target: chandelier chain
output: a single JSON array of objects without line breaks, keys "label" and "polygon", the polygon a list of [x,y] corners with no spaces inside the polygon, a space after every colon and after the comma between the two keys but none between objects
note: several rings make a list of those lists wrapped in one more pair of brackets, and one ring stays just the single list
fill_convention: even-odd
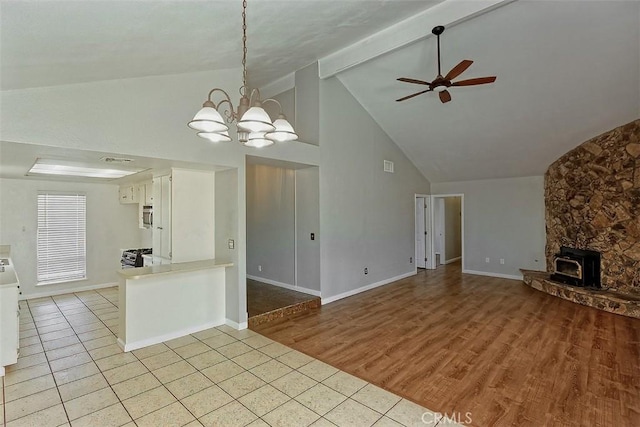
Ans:
[{"label": "chandelier chain", "polygon": [[242,40],[243,44],[243,56],[242,60],[243,72],[243,91],[244,91],[243,95],[246,94],[247,88],[247,69],[246,65],[247,51],[247,33],[246,16],[247,0],[243,0],[243,6],[242,15],[243,27],[242,25],[243,32],[243,36]]}]

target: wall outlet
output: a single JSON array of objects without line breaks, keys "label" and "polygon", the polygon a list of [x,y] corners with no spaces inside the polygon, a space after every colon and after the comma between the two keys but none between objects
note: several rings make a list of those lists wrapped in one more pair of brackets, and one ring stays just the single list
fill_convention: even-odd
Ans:
[{"label": "wall outlet", "polygon": [[228,248],[230,249],[234,249],[235,247],[235,241],[232,239],[228,239]]},{"label": "wall outlet", "polygon": [[500,259],[500,264],[503,265],[505,264],[505,259]]},{"label": "wall outlet", "polygon": [[409,260],[410,264],[413,263],[413,257],[410,257],[410,262]]},{"label": "wall outlet", "polygon": [[488,257],[486,257],[485,260],[486,263],[490,263],[490,258]]},{"label": "wall outlet", "polygon": [[365,267],[364,270],[364,274],[367,275],[368,273],[368,268]]},{"label": "wall outlet", "polygon": [[262,270],[262,266],[260,265],[258,265],[258,271],[261,272]]}]

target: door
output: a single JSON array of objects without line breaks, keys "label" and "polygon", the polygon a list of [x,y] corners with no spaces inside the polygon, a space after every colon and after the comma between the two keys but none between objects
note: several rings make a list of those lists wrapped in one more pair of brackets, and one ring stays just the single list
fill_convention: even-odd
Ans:
[{"label": "door", "polygon": [[161,210],[162,214],[161,221],[162,226],[161,241],[161,255],[163,258],[172,259],[172,254],[171,249],[172,245],[171,240],[172,236],[171,225],[171,205],[172,201],[171,184],[171,175],[161,176]]},{"label": "door", "polygon": [[430,197],[421,196],[417,196],[415,206],[416,209],[415,214],[416,224],[415,228],[416,232],[416,266],[419,268],[433,268],[431,261],[431,240],[430,235],[431,221],[430,217],[431,213],[430,202]]},{"label": "door", "polygon": [[152,193],[154,198],[157,202],[154,206],[154,213],[152,229],[152,252],[155,257],[160,257],[162,250],[162,213],[161,202],[162,192],[161,177],[155,177],[152,182]]},{"label": "door", "polygon": [[439,197],[434,199],[433,204],[434,202],[434,249],[436,258],[435,261],[435,267],[443,263],[445,255],[445,207],[444,198]]},{"label": "door", "polygon": [[425,237],[426,232],[425,221],[425,197],[417,197],[415,207],[416,229],[416,266],[419,268],[426,268],[426,243],[427,239]]}]

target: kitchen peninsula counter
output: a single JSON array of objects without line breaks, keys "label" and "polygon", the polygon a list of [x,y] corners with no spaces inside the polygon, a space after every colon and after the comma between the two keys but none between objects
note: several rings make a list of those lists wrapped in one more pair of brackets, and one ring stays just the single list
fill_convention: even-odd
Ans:
[{"label": "kitchen peninsula counter", "polygon": [[119,271],[119,324],[118,343],[125,352],[155,344],[224,324],[226,319],[225,302],[226,274],[225,269],[234,265],[229,262],[212,259],[206,260],[124,269]]},{"label": "kitchen peninsula counter", "polygon": [[124,269],[118,271],[119,274],[126,279],[137,279],[148,278],[148,276],[155,275],[171,274],[208,269],[225,267],[229,267],[233,266],[233,263],[220,261],[213,259],[209,260],[205,260],[179,263],[169,264],[162,264],[143,267]]}]

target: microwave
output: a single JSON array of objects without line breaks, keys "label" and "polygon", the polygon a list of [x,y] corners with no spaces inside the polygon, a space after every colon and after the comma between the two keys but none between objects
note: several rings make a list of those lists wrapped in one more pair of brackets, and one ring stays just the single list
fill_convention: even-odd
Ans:
[{"label": "microwave", "polygon": [[144,207],[143,205],[143,212],[142,216],[143,222],[143,227],[147,228],[151,228],[153,225],[153,207],[149,205],[145,205]]}]

